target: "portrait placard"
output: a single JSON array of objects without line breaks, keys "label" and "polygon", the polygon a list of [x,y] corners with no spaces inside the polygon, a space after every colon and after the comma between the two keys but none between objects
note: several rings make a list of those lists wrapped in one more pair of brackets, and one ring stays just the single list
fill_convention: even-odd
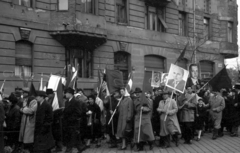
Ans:
[{"label": "portrait placard", "polygon": [[153,87],[160,87],[161,79],[161,72],[156,71],[152,71],[151,85]]}]

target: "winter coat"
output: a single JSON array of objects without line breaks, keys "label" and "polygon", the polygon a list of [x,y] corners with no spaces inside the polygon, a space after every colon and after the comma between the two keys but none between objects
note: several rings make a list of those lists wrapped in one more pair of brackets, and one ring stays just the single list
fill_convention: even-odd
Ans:
[{"label": "winter coat", "polygon": [[[179,100],[179,107],[184,106],[180,109],[181,113],[180,111],[180,117],[179,115],[180,122],[194,122],[195,118],[194,116],[194,112],[196,108],[196,98],[192,96],[195,96],[195,94],[191,93],[193,94],[187,94],[180,96],[178,100]],[[185,100],[186,101],[188,101],[188,103],[184,105]]]},{"label": "winter coat", "polygon": [[[160,112],[160,121],[161,123],[160,136],[165,136],[169,134],[176,133],[176,132],[180,134],[181,132],[179,124],[177,117],[177,113],[178,109],[176,102],[174,99],[169,98],[166,100],[161,100],[158,107],[158,112]],[[167,115],[166,121],[163,120],[165,120],[166,112],[168,112]],[[169,127],[173,125],[174,127],[174,132],[173,129]],[[162,112],[163,111],[165,112]]]},{"label": "winter coat", "polygon": [[117,133],[116,135],[121,138],[124,137],[125,137],[125,133],[128,129],[129,132],[132,128],[131,125],[133,114],[133,103],[131,98],[129,97],[123,97],[123,99],[122,99],[118,108],[118,115],[119,113],[118,120],[117,129]]},{"label": "winter coat", "polygon": [[3,128],[4,118],[5,120],[5,115],[4,106],[2,102],[0,100],[0,152],[3,153],[4,153],[4,139]]},{"label": "winter coat", "polygon": [[47,101],[43,101],[43,103],[42,104],[38,103],[36,114],[35,134],[34,141],[34,151],[43,151],[48,150],[54,147],[55,144],[54,141],[52,133],[52,129],[53,115],[52,106],[47,103]]},{"label": "winter coat", "polygon": [[[32,143],[34,142],[34,138],[35,120],[35,116],[37,108],[37,101],[35,99],[31,100],[28,98],[23,101],[23,107],[19,110],[23,113],[21,121],[21,124],[19,137],[19,141],[25,143]],[[28,106],[28,100],[30,101]]]},{"label": "winter coat", "polygon": [[[100,108],[96,103],[90,104],[88,102],[87,108],[87,112],[90,111],[92,112],[92,123],[90,126],[88,125],[87,124],[87,128],[85,132],[86,132],[86,138],[89,139],[100,138],[102,136],[101,125],[101,121],[100,123],[101,117],[101,112]],[[89,114],[87,118],[89,119],[90,115]]]},{"label": "winter coat", "polygon": [[229,106],[228,111],[228,123],[233,126],[239,126],[240,124],[240,103],[237,94],[236,97],[233,97],[229,99],[229,104],[230,102]]},{"label": "winter coat", "polygon": [[140,128],[140,142],[143,141],[153,141],[155,139],[154,136],[151,121],[151,114],[152,110],[151,109],[150,103],[146,98],[142,103],[144,104],[141,104],[141,100],[140,97],[136,97],[138,98],[135,98],[133,104],[134,102],[134,112],[135,116],[134,123],[134,142],[136,143],[138,142],[139,126],[140,121],[141,107],[143,107],[142,112],[141,124]]},{"label": "winter coat", "polygon": [[10,131],[18,131],[20,130],[21,116],[20,111],[20,107],[17,105],[15,105],[11,107],[9,111],[6,115],[6,120],[7,130]]},{"label": "winter coat", "polygon": [[209,100],[209,104],[210,108],[209,112],[213,121],[214,121],[214,128],[218,129],[222,126],[220,126],[222,118],[222,112],[225,107],[225,101],[223,97],[219,95],[215,96],[211,96]]}]

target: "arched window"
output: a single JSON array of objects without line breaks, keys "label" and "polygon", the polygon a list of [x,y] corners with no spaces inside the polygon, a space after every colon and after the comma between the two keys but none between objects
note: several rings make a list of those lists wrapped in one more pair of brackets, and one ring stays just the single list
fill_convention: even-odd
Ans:
[{"label": "arched window", "polygon": [[164,72],[165,68],[165,58],[160,56],[154,55],[147,55],[144,57],[145,67],[145,76],[144,81],[145,87],[142,87],[147,91],[152,91],[151,83],[152,71]]},{"label": "arched window", "polygon": [[131,63],[130,65],[130,54],[126,52],[122,51],[117,51],[119,52],[115,52],[114,55],[114,69],[116,70],[120,70],[123,74],[124,85],[125,84],[126,84],[128,80],[128,77]]},{"label": "arched window", "polygon": [[200,61],[201,76],[202,79],[207,78],[212,78],[214,74],[214,63],[210,61],[204,60],[202,61]]},{"label": "arched window", "polygon": [[188,68],[187,69],[188,60],[184,58],[179,61],[177,63],[178,66],[183,68],[187,70]]},{"label": "arched window", "polygon": [[25,73],[24,74],[25,77],[29,77],[31,76],[32,66],[32,43],[29,42],[24,40],[21,40],[16,42],[15,60],[15,76],[19,76],[24,75],[21,73]]}]

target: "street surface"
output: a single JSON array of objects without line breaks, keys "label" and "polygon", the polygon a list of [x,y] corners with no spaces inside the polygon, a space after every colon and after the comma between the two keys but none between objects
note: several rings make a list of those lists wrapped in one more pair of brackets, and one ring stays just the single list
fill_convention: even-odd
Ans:
[{"label": "street surface", "polygon": [[[174,143],[171,142],[171,147],[166,149],[162,149],[158,147],[155,145],[153,149],[154,150],[149,150],[149,148],[147,145],[144,147],[144,151],[138,152],[141,153],[240,153],[240,136],[239,137],[230,137],[228,133],[226,133],[223,137],[216,139],[218,140],[211,140],[212,134],[206,132],[202,138],[201,136],[201,140],[197,142],[197,141],[194,140],[192,144],[190,145],[183,144],[184,140],[180,139],[179,145],[177,148]],[[127,149],[127,150],[122,151],[115,148],[112,149],[108,148],[108,144],[103,141],[101,147],[99,148],[95,148],[95,144],[92,144],[91,148],[87,149],[82,153],[134,153],[134,150],[131,150],[129,145]],[[76,149],[74,149],[74,153],[78,153]],[[240,134],[240,132],[239,131],[239,136]],[[61,152],[64,153],[64,152],[65,151]]]}]

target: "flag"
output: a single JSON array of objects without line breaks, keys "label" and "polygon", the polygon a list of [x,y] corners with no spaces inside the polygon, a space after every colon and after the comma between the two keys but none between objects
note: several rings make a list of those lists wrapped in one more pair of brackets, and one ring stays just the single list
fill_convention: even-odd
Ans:
[{"label": "flag", "polygon": [[39,88],[39,91],[43,91],[43,73],[41,76]]},{"label": "flag", "polygon": [[4,86],[5,82],[5,80],[4,80],[0,89],[1,94],[3,91]]},{"label": "flag", "polygon": [[76,88],[76,82],[77,78],[78,70],[74,72],[70,81],[68,85],[68,87],[70,87],[75,90]]},{"label": "flag", "polygon": [[63,107],[63,87],[61,79],[59,79],[57,89],[55,92],[53,101],[52,105],[53,111],[58,109],[62,107]]},{"label": "flag", "polygon": [[26,77],[24,71],[24,66],[22,66],[21,69],[21,76],[23,80],[23,87],[28,87],[28,80],[27,82]]},{"label": "flag", "polygon": [[220,89],[225,88],[227,89],[232,88],[232,85],[230,77],[229,77],[225,66],[221,71],[217,72],[219,73],[215,75],[208,83],[208,85],[210,85],[213,91],[220,91]]},{"label": "flag", "polygon": [[70,63],[67,67],[67,75],[65,88],[67,88],[69,85],[71,81],[73,73],[71,64]]},{"label": "flag", "polygon": [[181,61],[184,57],[186,50],[189,44],[189,42],[187,42],[187,44],[185,46],[183,50],[175,62],[175,66],[177,63],[177,62]]},{"label": "flag", "polygon": [[37,95],[36,92],[33,82],[31,82],[31,84],[29,94],[31,96],[36,96]]},{"label": "flag", "polygon": [[123,81],[123,76],[121,71],[115,70],[108,70],[107,68],[106,73],[106,80],[109,91],[111,93],[115,92],[115,91],[124,86]]},{"label": "flag", "polygon": [[132,74],[133,73],[129,73],[127,87],[126,85],[125,92],[125,96],[130,96],[130,94],[129,94],[132,88],[133,83]]}]

